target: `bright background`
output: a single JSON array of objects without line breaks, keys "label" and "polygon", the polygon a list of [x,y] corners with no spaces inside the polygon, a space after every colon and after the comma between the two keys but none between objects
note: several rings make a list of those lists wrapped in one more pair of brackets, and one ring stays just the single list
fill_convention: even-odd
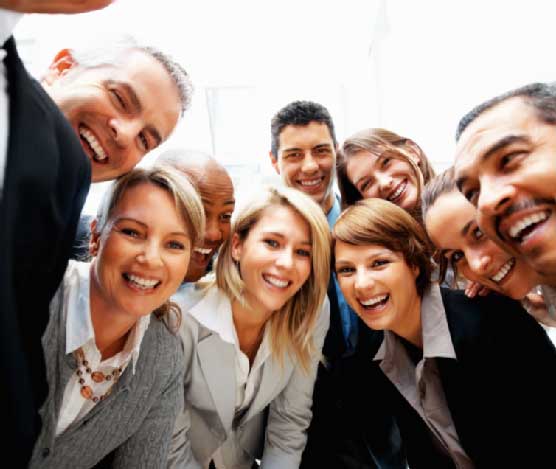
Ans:
[{"label": "bright background", "polygon": [[[103,11],[69,17],[37,15],[26,16],[17,27],[16,34],[22,55],[31,71],[39,77],[58,49],[73,46],[111,32],[127,32],[168,52],[189,71],[196,89],[192,109],[188,111],[171,139],[159,149],[179,146],[213,153],[232,173],[239,196],[254,181],[276,178],[268,160],[270,118],[282,106],[295,99],[310,99],[324,104],[333,115],[339,140],[364,127],[384,127],[414,140],[423,148],[437,170],[445,169],[453,159],[454,133],[459,118],[474,105],[500,92],[533,81],[552,81],[556,76],[552,49],[556,44],[556,2],[535,0],[524,1],[380,0],[282,0],[278,2],[243,0],[120,0]],[[92,212],[104,187],[95,184],[84,211]],[[156,156],[154,152],[146,158],[147,165]]]}]

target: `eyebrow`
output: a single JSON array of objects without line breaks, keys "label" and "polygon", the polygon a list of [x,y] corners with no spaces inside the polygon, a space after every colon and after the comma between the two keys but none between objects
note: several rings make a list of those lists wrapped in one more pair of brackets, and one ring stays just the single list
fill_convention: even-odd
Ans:
[{"label": "eyebrow", "polygon": [[323,144],[319,144],[315,145],[312,149],[314,150],[315,149],[325,148],[330,149],[332,148],[332,145],[328,143],[321,143]]},{"label": "eyebrow", "polygon": [[[287,237],[283,234],[283,233],[271,231],[267,231],[269,232],[262,232],[266,235],[273,235],[279,237],[283,239]],[[308,245],[311,246],[311,242],[308,240],[303,240],[305,241],[301,241],[300,244]]]},{"label": "eyebrow", "polygon": [[[136,219],[129,217],[120,217],[114,221],[114,225],[121,222],[133,222],[140,225],[145,229],[149,228],[147,224]],[[174,235],[178,235],[183,236],[187,238],[189,238],[189,236],[186,232],[182,231],[176,231],[169,234]]]},{"label": "eyebrow", "polygon": [[[522,135],[508,135],[495,142],[489,147],[483,153],[480,158],[481,162],[484,162],[498,152],[506,147],[511,145],[515,143],[529,143],[530,141],[529,137]],[[460,176],[456,181],[456,185],[461,192],[465,181],[469,178],[466,176]]]},{"label": "eyebrow", "polygon": [[[230,199],[223,202],[223,205],[235,205],[235,199]],[[203,204],[212,205],[214,205],[212,201],[202,198],[201,199]]]}]

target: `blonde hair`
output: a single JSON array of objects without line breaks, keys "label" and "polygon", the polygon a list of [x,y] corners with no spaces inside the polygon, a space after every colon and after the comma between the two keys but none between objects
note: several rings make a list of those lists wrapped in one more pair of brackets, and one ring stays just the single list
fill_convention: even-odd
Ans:
[{"label": "blonde hair", "polygon": [[297,358],[304,370],[308,370],[311,355],[314,351],[312,335],[327,289],[330,273],[330,233],[327,221],[321,208],[311,198],[296,190],[284,187],[268,187],[240,212],[233,223],[231,236],[221,247],[216,266],[216,284],[232,300],[237,300],[245,303],[242,293],[245,286],[237,266],[232,257],[232,238],[235,233],[242,240],[246,239],[251,229],[260,219],[265,209],[274,206],[290,207],[308,223],[311,236],[311,273],[308,279],[286,304],[269,318],[272,354],[282,364],[285,353],[291,353]]},{"label": "blonde hair", "polygon": [[[385,129],[379,128],[368,128],[360,131],[347,138],[343,143],[338,153],[337,162],[337,170],[338,182],[344,208],[352,205],[363,198],[357,189],[351,182],[347,176],[347,163],[352,156],[363,151],[378,155],[388,152],[393,157],[408,162],[419,183],[418,192],[418,205],[420,205],[421,193],[424,185],[434,177],[435,173],[428,159],[422,149],[412,140]],[[410,212],[416,219],[421,220],[420,206]],[[411,155],[417,156],[419,163],[415,163]]]},{"label": "blonde hair", "polygon": [[431,244],[422,225],[403,209],[393,203],[377,198],[372,198],[359,201],[344,211],[337,220],[333,230],[333,249],[337,240],[355,246],[378,245],[402,254],[408,266],[419,268],[419,273],[416,279],[416,290],[421,297],[431,281],[432,264],[431,260],[432,250]]},{"label": "blonde hair", "polygon": [[[96,231],[100,234],[111,228],[111,217],[118,204],[127,190],[144,183],[150,184],[162,189],[172,196],[177,210],[185,222],[192,249],[196,242],[204,236],[205,224],[205,216],[203,207],[200,197],[192,184],[184,174],[168,166],[155,166],[149,169],[136,168],[115,180],[104,195],[97,212],[96,221]],[[175,315],[177,328],[181,320],[181,312],[178,306],[169,300],[153,312],[158,319],[166,318],[168,323],[175,324],[168,316]]]}]

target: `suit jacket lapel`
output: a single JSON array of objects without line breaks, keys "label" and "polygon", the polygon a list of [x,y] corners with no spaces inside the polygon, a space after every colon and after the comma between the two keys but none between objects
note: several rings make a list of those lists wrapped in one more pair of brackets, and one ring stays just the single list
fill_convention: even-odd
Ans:
[{"label": "suit jacket lapel", "polygon": [[274,391],[284,375],[292,370],[293,365],[289,357],[285,357],[284,360],[283,367],[275,360],[271,353],[264,363],[262,373],[260,385],[257,390],[254,398],[248,410],[241,420],[242,423],[246,421],[263,410],[274,397]]},{"label": "suit jacket lapel", "polygon": [[215,333],[209,333],[209,335],[200,341],[198,345],[198,351],[199,361],[206,381],[220,418],[225,430],[228,431],[232,426],[235,411],[236,387],[235,360],[234,362],[235,351],[233,345],[225,342]]}]

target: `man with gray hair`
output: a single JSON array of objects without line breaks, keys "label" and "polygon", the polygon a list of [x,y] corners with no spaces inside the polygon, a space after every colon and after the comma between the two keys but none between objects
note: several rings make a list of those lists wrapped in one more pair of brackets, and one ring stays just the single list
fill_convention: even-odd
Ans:
[{"label": "man with gray hair", "polygon": [[[57,54],[40,84],[30,77],[18,56],[12,33],[20,12],[77,13],[101,8],[112,2],[108,0],[0,0],[0,119],[0,410],[0,417],[8,431],[2,442],[2,453],[13,467],[25,467],[40,427],[38,412],[47,390],[41,339],[49,315],[48,306],[66,268],[80,213],[91,182],[108,180],[124,174],[136,165],[146,153],[157,146],[169,136],[190,100],[191,86],[187,75],[180,66],[163,53],[127,40],[88,50],[64,50]],[[43,454],[47,455],[50,448],[43,448]]]}]

